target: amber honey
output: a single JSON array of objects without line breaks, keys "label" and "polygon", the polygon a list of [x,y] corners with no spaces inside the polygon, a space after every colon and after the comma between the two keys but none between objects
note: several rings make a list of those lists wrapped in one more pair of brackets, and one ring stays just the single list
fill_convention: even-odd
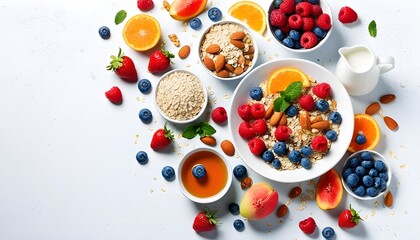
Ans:
[{"label": "amber honey", "polygon": [[[204,198],[213,196],[220,192],[224,188],[227,183],[228,179],[228,171],[227,167],[222,159],[216,154],[212,152],[208,151],[200,151],[190,155],[185,161],[183,165],[181,170],[181,174],[182,182],[185,188],[190,194],[200,198]],[[198,179],[192,175],[192,168],[197,164],[202,164],[206,169],[207,173],[205,177]]]}]

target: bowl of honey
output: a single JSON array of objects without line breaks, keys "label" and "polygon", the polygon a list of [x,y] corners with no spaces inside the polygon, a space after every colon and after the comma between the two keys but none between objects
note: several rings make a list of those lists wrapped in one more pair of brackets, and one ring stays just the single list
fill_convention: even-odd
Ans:
[{"label": "bowl of honey", "polygon": [[[192,150],[183,157],[178,167],[178,179],[181,192],[189,199],[198,203],[212,203],[222,198],[230,188],[232,180],[232,169],[228,162],[224,159],[222,155],[212,148],[202,147]],[[202,170],[200,172],[201,176],[198,176],[194,169],[195,166],[200,166]]]}]

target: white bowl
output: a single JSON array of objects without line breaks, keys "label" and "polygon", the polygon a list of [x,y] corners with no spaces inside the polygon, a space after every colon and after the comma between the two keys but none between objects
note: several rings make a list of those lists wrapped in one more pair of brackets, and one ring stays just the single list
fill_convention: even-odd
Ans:
[{"label": "white bowl", "polygon": [[[350,97],[341,83],[333,74],[323,67],[310,61],[298,59],[282,59],[265,63],[257,67],[244,78],[239,84],[232,97],[228,122],[236,149],[243,161],[252,169],[256,172],[265,177],[279,182],[290,183],[300,182],[312,179],[318,177],[332,168],[337,164],[346,152],[352,138],[354,125],[354,115]],[[315,78],[319,82],[325,82],[331,85],[333,97],[337,103],[337,110],[341,115],[343,120],[340,126],[340,133],[338,137],[322,160],[319,160],[308,170],[301,168],[294,170],[276,170],[266,163],[260,158],[251,153],[248,146],[248,141],[243,139],[238,133],[238,127],[243,120],[238,115],[237,111],[238,107],[251,99],[249,93],[251,88],[260,85],[261,81],[266,81],[273,72],[282,67],[295,67],[300,69],[308,75]]]},{"label": "white bowl", "polygon": [[320,0],[320,5],[323,11],[323,13],[325,13],[329,15],[331,19],[331,27],[328,31],[325,37],[320,41],[313,47],[308,49],[302,48],[298,49],[290,48],[286,46],[279,40],[277,38],[274,33],[276,27],[271,26],[270,21],[270,14],[273,9],[274,9],[274,5],[272,4],[277,0],[273,0],[273,1],[268,10],[267,17],[268,30],[272,36],[272,37],[276,43],[277,43],[282,47],[288,50],[293,52],[300,53],[310,52],[315,50],[319,48],[326,42],[327,42],[330,36],[333,29],[334,24],[333,21],[334,16],[332,14],[331,8],[326,0]]},{"label": "white bowl", "polygon": [[[241,23],[231,20],[223,20],[225,21],[220,21],[212,25],[206,29],[200,38],[197,51],[200,62],[204,70],[211,76],[216,78],[220,80],[237,80],[242,78],[248,74],[256,64],[258,57],[258,47],[257,42],[255,38],[249,28]],[[239,26],[244,29],[244,32],[250,35],[252,43],[253,43],[254,51],[254,56],[252,60],[251,59],[252,64],[248,68],[248,69],[241,74],[236,76],[230,77],[225,78],[217,76],[215,73],[211,71],[204,65],[203,60],[201,56],[201,50],[202,44],[205,38],[205,36],[214,26],[219,25],[223,25],[225,24],[234,24]]]},{"label": "white bowl", "polygon": [[[201,147],[193,150],[186,154],[182,159],[179,164],[178,169],[178,177],[179,187],[181,191],[186,197],[192,201],[199,203],[205,204],[214,202],[222,198],[228,191],[231,185],[233,172],[230,165],[228,161],[219,153],[215,150],[211,148],[205,147]],[[209,196],[203,197],[196,196],[187,190],[184,184],[182,170],[183,167],[189,157],[200,152],[209,152],[214,154],[222,160],[223,164],[226,168],[222,169],[218,168],[217,171],[209,171],[209,167],[207,163],[202,161],[202,158],[198,158],[197,162],[194,164],[203,164],[207,171],[207,177],[206,181],[211,181],[215,179],[220,179],[221,172],[224,170],[226,171],[227,178],[223,188],[219,191],[213,195]],[[190,174],[192,175],[188,176],[190,181],[196,181],[192,173],[192,167],[184,170],[186,174]]]},{"label": "white bowl", "polygon": [[[155,106],[159,113],[168,121],[175,123],[181,124],[185,124],[190,123],[198,119],[204,112],[207,106],[208,102],[208,96],[207,89],[203,81],[196,75],[186,70],[175,69],[175,70],[170,71],[161,76],[161,77],[158,82],[157,85],[155,92]],[[177,72],[181,72],[189,74],[194,76],[198,79],[203,91],[204,95],[204,101],[199,112],[194,116],[188,119],[183,120],[175,119],[172,118],[165,114],[165,113],[159,106],[157,102],[157,97],[159,89],[159,87],[163,79],[164,79],[168,76]],[[172,93],[173,92],[167,92],[168,95]],[[172,101],[172,99],[167,101]]]},{"label": "white bowl", "polygon": [[[392,174],[391,166],[389,164],[386,158],[378,152],[370,150],[362,150],[352,154],[347,158],[343,164],[343,168],[341,172],[341,177],[342,182],[343,186],[347,192],[349,194],[355,198],[362,200],[370,200],[375,199],[385,194],[389,188],[391,182]],[[352,190],[346,183],[345,179],[342,176],[343,176],[343,172],[346,168],[348,165],[348,161],[353,158],[356,157],[360,157],[361,153],[363,152],[370,152],[374,159],[375,160],[382,160],[385,164],[387,168],[388,179],[386,183],[387,183],[387,188],[374,197],[369,197],[371,196],[366,195],[362,197],[355,194]]]}]

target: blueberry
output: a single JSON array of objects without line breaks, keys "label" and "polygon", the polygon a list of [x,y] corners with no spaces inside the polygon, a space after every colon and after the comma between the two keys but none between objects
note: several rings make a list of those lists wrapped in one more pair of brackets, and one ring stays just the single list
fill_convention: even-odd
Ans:
[{"label": "blueberry", "polygon": [[306,1],[312,4],[319,4],[319,0],[308,0]]},{"label": "blueberry", "polygon": [[306,169],[310,169],[312,164],[311,163],[311,162],[308,158],[304,157],[302,157],[300,162],[301,166]]},{"label": "blueberry", "polygon": [[162,175],[165,179],[165,180],[169,181],[173,181],[175,178],[175,171],[173,167],[169,166],[165,166],[162,170]]},{"label": "blueberry", "polygon": [[286,114],[288,117],[292,117],[297,115],[298,110],[296,106],[294,105],[290,105],[286,110]]},{"label": "blueberry", "polygon": [[373,197],[377,196],[378,192],[378,191],[379,190],[374,187],[368,187],[366,190],[366,194],[371,197]]},{"label": "blueberry", "polygon": [[377,160],[374,162],[374,166],[375,168],[378,172],[382,172],[387,170],[387,168],[385,164],[382,160]]},{"label": "blueberry", "polygon": [[325,239],[329,240],[334,238],[335,232],[333,228],[329,227],[325,227],[322,231],[322,235]]},{"label": "blueberry", "polygon": [[360,165],[360,161],[359,158],[355,157],[354,157],[350,159],[349,162],[349,167],[355,168]]},{"label": "blueberry", "polygon": [[361,153],[360,157],[362,161],[365,160],[373,160],[373,157],[371,153],[367,151],[365,151]]},{"label": "blueberry", "polygon": [[320,99],[322,100],[317,100],[315,106],[316,104],[316,109],[322,112],[325,112],[329,110],[329,104],[326,100]]},{"label": "blueberry", "polygon": [[371,169],[373,166],[373,162],[369,160],[365,160],[361,162],[361,166],[365,168],[366,169]]},{"label": "blueberry", "polygon": [[388,174],[385,172],[380,172],[378,176],[385,181],[389,180],[388,179]]},{"label": "blueberry", "polygon": [[244,222],[241,220],[240,219],[236,219],[233,224],[234,228],[238,231],[243,231],[245,227]]},{"label": "blueberry", "polygon": [[372,177],[377,177],[378,175],[378,171],[376,169],[372,168],[371,170],[370,168],[368,175]]},{"label": "blueberry", "polygon": [[299,32],[295,30],[291,30],[289,33],[289,37],[293,40],[295,41],[299,41],[301,36]]},{"label": "blueberry", "polygon": [[145,94],[150,92],[151,86],[151,82],[147,79],[141,79],[138,83],[138,88],[141,93]]},{"label": "blueberry", "polygon": [[109,39],[110,37],[110,29],[108,27],[104,26],[100,27],[98,31],[101,38],[104,39]]},{"label": "blueberry", "polygon": [[288,159],[293,163],[299,163],[301,160],[301,156],[300,151],[294,150],[290,152],[288,156]]},{"label": "blueberry", "polygon": [[326,36],[327,32],[324,30],[318,27],[315,27],[313,30],[313,31],[318,38],[322,39]]},{"label": "blueberry", "polygon": [[284,1],[282,0],[276,0],[276,2],[275,0],[273,4],[275,8],[279,8],[280,4]]},{"label": "blueberry", "polygon": [[197,30],[201,28],[202,24],[202,23],[200,19],[196,17],[197,18],[194,18],[189,21],[189,25],[193,30]]},{"label": "blueberry", "polygon": [[139,115],[140,120],[144,123],[149,123],[151,122],[153,117],[152,118],[152,114],[150,110],[146,108],[140,110]]},{"label": "blueberry", "polygon": [[342,122],[342,118],[340,113],[338,112],[334,112],[336,111],[332,112],[331,113],[329,117],[329,120],[333,121],[332,122],[336,124],[340,124]]},{"label": "blueberry", "polygon": [[366,188],[362,185],[360,185],[358,186],[353,189],[353,194],[354,192],[357,196],[361,197],[365,196],[366,192]]},{"label": "blueberry", "polygon": [[366,135],[364,135],[360,133],[356,136],[355,142],[356,140],[356,143],[360,145],[365,144],[367,140],[365,136]]},{"label": "blueberry", "polygon": [[369,187],[373,185],[373,178],[371,176],[367,175],[365,175],[364,177],[363,175],[362,182],[364,185],[364,186]]},{"label": "blueberry", "polygon": [[287,148],[285,143],[283,142],[276,142],[274,146],[273,145],[273,150],[277,155],[281,156],[285,154],[286,154],[286,152]]},{"label": "blueberry", "polygon": [[193,166],[192,173],[194,177],[198,178],[202,178],[206,176],[207,172],[206,173],[206,168],[201,164],[195,164],[197,165]]},{"label": "blueberry", "polygon": [[139,163],[143,165],[147,164],[148,160],[148,156],[146,152],[142,151],[140,151],[136,154],[136,158]]},{"label": "blueberry", "polygon": [[265,150],[261,156],[262,159],[266,162],[270,162],[274,159],[274,155],[272,151],[270,150],[266,150],[266,152]]},{"label": "blueberry", "polygon": [[284,39],[284,35],[282,31],[280,29],[276,29],[274,32],[274,36],[279,40],[280,40],[280,41]]},{"label": "blueberry", "polygon": [[374,187],[380,190],[380,191],[384,191],[387,187],[387,184],[385,180],[379,177],[375,177],[374,180],[374,182],[373,187]]},{"label": "blueberry", "polygon": [[351,188],[355,186],[356,186],[359,181],[359,176],[357,174],[353,173],[351,173],[346,179],[346,181],[345,179],[347,185]]},{"label": "blueberry", "polygon": [[271,163],[274,168],[276,169],[280,169],[281,167],[281,163],[279,159],[275,158]]},{"label": "blueberry", "polygon": [[337,133],[333,130],[328,130],[326,133],[326,138],[331,141],[336,141],[337,139]]},{"label": "blueberry", "polygon": [[366,170],[365,168],[361,166],[357,166],[355,169],[355,173],[360,177],[362,177],[366,174]]},{"label": "blueberry", "polygon": [[301,49],[302,47],[299,40],[298,41],[294,41],[294,45],[293,48],[296,49]]},{"label": "blueberry", "polygon": [[282,41],[283,44],[288,47],[291,48],[294,46],[294,43],[292,39],[288,36],[289,37],[284,38]]},{"label": "blueberry", "polygon": [[253,100],[257,100],[258,101],[262,99],[263,95],[262,89],[259,87],[253,87],[250,92],[250,96]]},{"label": "blueberry", "polygon": [[217,21],[221,20],[222,16],[222,13],[220,9],[216,7],[213,7],[208,10],[208,16],[213,22],[217,22]]},{"label": "blueberry", "polygon": [[234,215],[238,215],[240,212],[240,208],[238,204],[234,202],[232,203],[230,203],[228,209],[229,207],[229,212],[233,214]]},{"label": "blueberry", "polygon": [[353,168],[347,168],[343,171],[342,175],[344,180],[345,179],[352,173],[356,173],[355,172]]},{"label": "blueberry", "polygon": [[301,149],[301,152],[303,155],[308,157],[312,155],[312,151],[313,152],[311,147],[307,146],[303,146]]},{"label": "blueberry", "polygon": [[239,180],[240,180],[247,176],[247,170],[245,166],[241,165],[238,165],[234,167],[233,172],[234,176]]},{"label": "blueberry", "polygon": [[303,1],[301,0],[295,0],[295,4],[297,4]]}]

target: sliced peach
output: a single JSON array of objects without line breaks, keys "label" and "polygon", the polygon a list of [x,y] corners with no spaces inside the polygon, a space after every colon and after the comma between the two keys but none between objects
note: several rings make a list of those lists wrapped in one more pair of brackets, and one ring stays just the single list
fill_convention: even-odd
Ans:
[{"label": "sliced peach", "polygon": [[320,177],[317,185],[316,194],[316,201],[319,208],[323,210],[329,210],[333,209],[337,207],[341,201],[343,193],[343,188],[340,176],[333,168]]},{"label": "sliced peach", "polygon": [[278,193],[269,183],[265,182],[260,182],[253,185],[244,195],[241,201],[240,206],[240,214],[245,218],[249,220],[258,220],[266,217],[270,214],[275,210],[278,203],[278,197],[279,199]]},{"label": "sliced peach", "polygon": [[186,21],[193,18],[198,15],[203,11],[206,6],[207,2],[207,0],[174,0],[170,7],[169,14],[170,12],[170,16],[176,20],[182,21]]}]

